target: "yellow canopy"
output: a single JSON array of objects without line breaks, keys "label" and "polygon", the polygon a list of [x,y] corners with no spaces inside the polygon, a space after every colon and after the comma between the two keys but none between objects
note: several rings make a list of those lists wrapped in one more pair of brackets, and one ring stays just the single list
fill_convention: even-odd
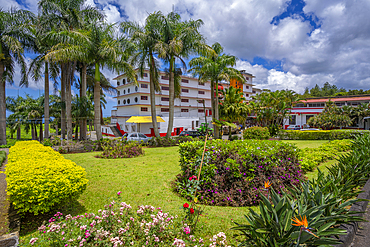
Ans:
[{"label": "yellow canopy", "polygon": [[[152,117],[150,116],[133,116],[126,121],[128,123],[152,123]],[[161,117],[157,116],[157,118],[156,116],[157,122],[165,122]]]}]

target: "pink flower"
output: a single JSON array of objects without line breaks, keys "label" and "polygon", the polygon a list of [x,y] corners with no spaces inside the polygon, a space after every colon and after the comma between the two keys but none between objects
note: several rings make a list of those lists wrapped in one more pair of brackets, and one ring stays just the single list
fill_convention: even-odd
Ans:
[{"label": "pink flower", "polygon": [[117,191],[117,195],[120,196],[121,192],[120,190],[118,193]]}]

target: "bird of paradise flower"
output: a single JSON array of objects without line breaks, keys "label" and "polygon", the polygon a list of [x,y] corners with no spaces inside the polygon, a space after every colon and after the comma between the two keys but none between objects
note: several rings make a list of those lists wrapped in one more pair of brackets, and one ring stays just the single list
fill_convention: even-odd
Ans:
[{"label": "bird of paradise flower", "polygon": [[[292,223],[293,226],[301,226],[299,236],[297,242],[297,246],[299,246],[300,238],[303,231],[304,231],[312,235],[317,238],[320,238],[312,232],[308,226],[308,224],[307,217],[305,216],[302,217],[300,214],[299,216],[294,218],[290,219],[295,223]],[[298,217],[299,217],[301,218],[299,219]]]},{"label": "bird of paradise flower", "polygon": [[263,190],[267,191],[268,195],[268,200],[269,198],[269,190],[272,184],[272,182],[271,184],[269,180],[268,180],[264,182],[264,189]]}]

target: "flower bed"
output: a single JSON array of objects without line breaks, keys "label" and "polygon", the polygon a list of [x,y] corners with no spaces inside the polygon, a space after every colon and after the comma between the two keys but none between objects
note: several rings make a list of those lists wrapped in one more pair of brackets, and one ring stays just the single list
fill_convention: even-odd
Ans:
[{"label": "flower bed", "polygon": [[188,142],[180,144],[180,164],[182,172],[176,177],[176,189],[179,194],[188,199],[192,199],[196,187],[198,187],[197,198],[200,203],[211,205],[228,206],[247,206],[259,204],[259,191],[264,188],[264,182],[269,180],[275,190],[279,192],[287,187],[298,185],[300,181],[304,179],[298,160],[298,153],[297,149],[294,145],[276,141],[262,141],[258,140],[236,141],[231,142],[222,140],[211,140],[207,144],[202,171],[199,182],[193,176],[198,174],[199,168],[201,162],[204,142]]},{"label": "flower bed", "polygon": [[100,143],[103,150],[103,152],[102,153],[94,157],[101,158],[106,158],[110,159],[121,158],[131,158],[139,156],[144,154],[144,151],[141,144],[137,142],[133,141],[111,140],[108,141]]},{"label": "flower bed", "polygon": [[349,139],[353,139],[357,136],[370,133],[368,130],[352,130],[346,129],[348,130],[325,130],[313,131],[306,130],[308,131],[294,130],[280,130],[279,135],[280,139],[285,140],[332,140]]},{"label": "flower bed", "polygon": [[25,141],[23,142],[18,142],[9,150],[8,163],[5,170],[7,185],[7,192],[10,196],[10,200],[14,206],[20,213],[29,212],[35,214],[49,212],[53,206],[64,203],[70,199],[78,197],[85,189],[87,184],[86,173],[84,169],[73,162],[64,158],[63,156],[49,147],[44,146],[37,141]]},{"label": "flower bed", "polygon": [[[40,226],[38,232],[24,240],[24,246],[63,246],[67,247],[72,246],[159,246],[203,246],[207,242],[202,239],[195,237],[189,227],[183,221],[180,217],[171,215],[162,211],[161,209],[148,205],[139,206],[136,210],[124,202],[118,203],[112,201],[109,205],[105,205],[104,210],[99,210],[97,214],[92,213],[73,217],[70,214],[64,217],[62,213],[58,212],[50,219],[48,224]],[[209,242],[207,246],[227,246],[226,235],[221,232],[214,236]]]}]

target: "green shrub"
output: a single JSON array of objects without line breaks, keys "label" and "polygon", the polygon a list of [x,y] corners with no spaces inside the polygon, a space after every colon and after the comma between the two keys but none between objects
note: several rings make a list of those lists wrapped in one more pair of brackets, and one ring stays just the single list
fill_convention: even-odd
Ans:
[{"label": "green shrub", "polygon": [[99,155],[98,155],[94,157],[101,158],[106,158],[110,159],[121,158],[130,158],[145,154],[141,144],[137,142],[133,141],[117,141],[116,140],[115,145],[111,145],[110,141],[102,145],[103,151],[104,152]]},{"label": "green shrub", "polygon": [[261,127],[256,126],[248,128],[243,131],[243,137],[245,140],[248,139],[253,139],[264,140],[270,138],[270,133],[268,128],[266,127]]},{"label": "green shrub", "polygon": [[[258,204],[259,200],[258,192],[264,188],[264,182],[269,180],[277,191],[282,191],[286,187],[294,185],[298,185],[300,180],[304,179],[298,163],[298,152],[296,146],[278,141],[254,140],[235,141],[219,140],[210,140],[207,143],[204,161],[198,186],[197,200],[203,204],[225,206],[248,206]],[[199,168],[202,158],[204,143],[203,141],[181,143],[179,147],[181,172],[177,177],[176,182],[176,189],[179,194],[188,199],[193,198],[194,188],[193,175],[198,176]]]},{"label": "green shrub", "polygon": [[1,165],[5,160],[6,158],[6,152],[4,151],[0,151],[0,167]]},{"label": "green shrub", "polygon": [[44,146],[37,141],[25,141],[23,142],[18,142],[9,150],[8,163],[5,170],[7,185],[7,191],[11,201],[16,209],[21,213],[29,212],[35,214],[49,212],[54,206],[76,198],[85,190],[88,181],[86,178],[86,172],[82,167],[78,166],[73,162],[64,158],[63,156],[49,147]]},{"label": "green shrub", "polygon": [[370,132],[370,131],[366,130],[321,130],[317,131],[311,130],[304,131],[298,130],[280,130],[279,135],[280,139],[287,140],[334,140],[349,139],[353,139],[358,136],[365,134],[369,134]]},{"label": "green shrub", "polygon": [[148,141],[147,145],[151,147],[166,147],[179,145],[181,143],[191,141],[196,141],[200,139],[198,138],[194,138],[190,136],[178,136],[170,138],[166,137],[153,137]]}]

